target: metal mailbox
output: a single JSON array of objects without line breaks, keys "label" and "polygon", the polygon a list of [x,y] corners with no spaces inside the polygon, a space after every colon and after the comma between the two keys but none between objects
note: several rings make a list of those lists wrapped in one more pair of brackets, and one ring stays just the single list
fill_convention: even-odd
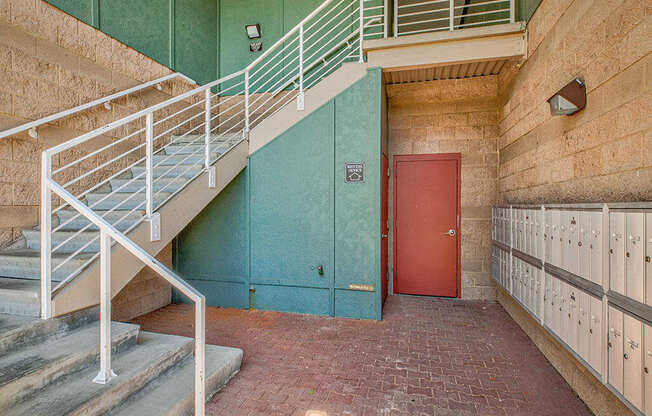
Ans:
[{"label": "metal mailbox", "polygon": [[590,295],[582,291],[577,291],[579,297],[577,323],[577,352],[584,361],[588,363],[590,360],[590,343],[591,339],[590,328],[591,308]]},{"label": "metal mailbox", "polygon": [[609,249],[610,259],[609,263],[610,267],[609,273],[610,277],[610,289],[621,294],[625,294],[625,266],[624,262],[625,254],[625,214],[621,212],[610,212],[610,245]]},{"label": "metal mailbox", "polygon": [[590,328],[589,332],[590,334],[589,353],[590,357],[588,361],[592,368],[599,373],[602,373],[602,362],[603,340],[603,334],[602,317],[603,310],[602,299],[600,299],[590,296]]},{"label": "metal mailbox", "polygon": [[564,211],[562,226],[562,229],[565,230],[565,236],[563,240],[564,249],[562,254],[563,260],[563,268],[568,271],[576,275],[579,275],[579,214],[577,211]]},{"label": "metal mailbox", "polygon": [[551,212],[551,252],[550,263],[558,267],[562,267],[562,246],[561,219],[561,212],[556,210]]},{"label": "metal mailbox", "polygon": [[599,285],[603,285],[603,275],[602,268],[603,270],[602,229],[602,212],[590,212],[590,225],[591,229],[590,233],[591,241],[590,245],[591,257],[591,281]]},{"label": "metal mailbox", "polygon": [[624,321],[623,322],[624,331],[623,342],[623,394],[628,401],[641,410],[643,403],[643,398],[642,343],[642,334],[643,330],[641,322],[627,314],[623,314]]},{"label": "metal mailbox", "polygon": [[543,247],[542,234],[543,226],[542,228],[543,222],[543,212],[540,210],[535,210],[534,213],[534,256],[540,259],[543,257]]},{"label": "metal mailbox", "polygon": [[623,394],[623,313],[610,305],[608,314],[609,324],[609,328],[608,337],[609,335],[608,346],[609,351],[608,358],[608,382],[618,391]]},{"label": "metal mailbox", "polygon": [[552,289],[553,296],[552,299],[552,324],[551,328],[556,335],[560,337],[560,319],[562,310],[561,303],[561,292],[560,282],[558,278],[551,277],[553,282]]},{"label": "metal mailbox", "polygon": [[559,331],[558,335],[567,345],[568,331],[567,329],[568,325],[568,285],[564,282],[558,279],[559,285],[559,325],[558,329]]},{"label": "metal mailbox", "polygon": [[552,211],[546,210],[544,214],[544,228],[543,226],[544,233],[544,251],[545,249],[544,258],[545,263],[552,263],[552,245],[553,241],[552,222]]},{"label": "metal mailbox", "polygon": [[579,251],[579,260],[578,275],[584,279],[591,280],[591,251],[590,247],[591,243],[591,212],[584,211],[579,213],[578,245]]},{"label": "metal mailbox", "polygon": [[625,286],[627,296],[640,302],[645,303],[645,246],[645,213],[626,213],[625,270],[626,282]]},{"label": "metal mailbox", "polygon": [[[648,305],[652,305],[652,213],[646,213],[646,233],[645,237],[646,245],[645,253],[646,293],[646,302]],[[652,371],[652,367],[648,370]]]},{"label": "metal mailbox", "polygon": [[643,350],[644,358],[644,387],[645,415],[652,415],[652,326],[645,324],[644,327],[644,352]]},{"label": "metal mailbox", "polygon": [[544,324],[548,327],[552,329],[553,323],[552,325],[553,318],[552,320],[553,297],[553,291],[552,287],[554,278],[548,274],[545,274],[545,288],[543,300],[544,306]]},{"label": "metal mailbox", "polygon": [[566,316],[567,320],[566,329],[566,342],[573,351],[578,351],[578,329],[579,307],[579,290],[570,285],[567,285],[568,295],[568,304]]}]

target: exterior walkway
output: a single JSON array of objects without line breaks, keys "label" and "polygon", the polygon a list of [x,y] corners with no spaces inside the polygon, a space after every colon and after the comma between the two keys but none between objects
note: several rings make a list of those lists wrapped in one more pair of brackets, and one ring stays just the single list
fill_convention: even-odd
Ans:
[{"label": "exterior walkway", "polygon": [[[294,415],[298,416],[369,415],[529,415],[588,415],[592,414],[518,326],[497,303],[395,296],[387,298],[384,321],[380,322],[354,320],[272,312],[207,308],[207,343],[243,348],[244,352],[242,370],[207,406],[208,415]],[[172,305],[134,320],[146,330],[193,336],[192,323],[193,310],[190,305]]]}]

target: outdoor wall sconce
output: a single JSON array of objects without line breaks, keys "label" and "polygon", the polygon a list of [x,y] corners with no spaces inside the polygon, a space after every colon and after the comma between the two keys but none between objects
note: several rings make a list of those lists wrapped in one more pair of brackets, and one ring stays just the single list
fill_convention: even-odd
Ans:
[{"label": "outdoor wall sconce", "polygon": [[259,39],[261,36],[260,24],[251,24],[249,25],[245,25],[246,32],[249,39]]},{"label": "outdoor wall sconce", "polygon": [[548,101],[550,105],[551,115],[571,115],[583,109],[586,105],[586,88],[583,80],[579,78],[576,78],[565,86],[553,96]]}]

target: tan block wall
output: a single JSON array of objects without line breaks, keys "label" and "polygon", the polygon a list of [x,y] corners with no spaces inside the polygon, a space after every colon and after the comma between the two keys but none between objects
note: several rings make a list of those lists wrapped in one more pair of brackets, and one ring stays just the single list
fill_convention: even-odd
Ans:
[{"label": "tan block wall", "polygon": [[[169,69],[93,28],[40,0],[0,0],[0,131],[78,105],[171,73]],[[163,83],[161,92],[151,88],[113,102],[111,111],[101,107],[75,115],[39,129],[39,140],[32,139],[25,133],[0,140],[0,248],[19,236],[22,228],[34,226],[38,221],[40,161],[41,151],[192,88],[193,84],[180,80]],[[113,137],[102,137],[84,149],[77,149],[77,156],[102,142],[106,144]],[[67,162],[68,154],[52,161],[55,168]],[[89,160],[85,167],[108,158],[104,154],[102,159]],[[110,134],[124,133],[125,129]]]},{"label": "tan block wall", "polygon": [[[171,303],[171,287],[169,283],[152,270],[146,267],[142,270],[113,298],[112,309],[112,319],[118,321],[127,321],[165,306]],[[170,243],[155,257],[169,268],[172,269],[172,243]]]},{"label": "tan block wall", "polygon": [[[393,166],[393,155],[443,153],[462,153],[461,202],[461,249],[462,253],[461,294],[464,299],[495,299],[495,286],[491,276],[491,207],[495,202],[497,189],[498,81],[496,76],[469,79],[437,81],[387,86],[390,166]],[[389,270],[392,270],[393,227],[390,226],[390,249]],[[389,217],[392,222],[393,184],[390,180]]]},{"label": "tan block wall", "polygon": [[[500,112],[500,136],[499,201],[512,203],[580,202],[652,200],[652,61],[650,55],[652,40],[650,28],[652,9],[648,0],[544,0],[529,23],[528,58],[517,71],[504,71],[500,76],[501,105]],[[587,88],[587,107],[576,115],[551,117],[546,100],[576,76],[584,77]]]},{"label": "tan block wall", "polygon": [[507,293],[500,286],[497,290],[497,299],[502,306],[519,325],[552,365],[564,378],[596,416],[611,416],[615,415],[624,416],[633,414],[620,399],[616,396],[545,329]]}]

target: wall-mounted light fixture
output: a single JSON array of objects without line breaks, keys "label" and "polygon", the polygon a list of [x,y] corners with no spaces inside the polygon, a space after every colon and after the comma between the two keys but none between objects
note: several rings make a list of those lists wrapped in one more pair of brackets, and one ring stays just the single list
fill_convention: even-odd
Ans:
[{"label": "wall-mounted light fixture", "polygon": [[579,78],[576,78],[565,86],[553,96],[548,101],[550,105],[551,115],[571,115],[583,109],[586,105],[586,88],[583,80]]},{"label": "wall-mounted light fixture", "polygon": [[261,36],[261,32],[260,25],[258,24],[248,24],[250,25],[245,25],[246,32],[249,39],[259,39]]}]

